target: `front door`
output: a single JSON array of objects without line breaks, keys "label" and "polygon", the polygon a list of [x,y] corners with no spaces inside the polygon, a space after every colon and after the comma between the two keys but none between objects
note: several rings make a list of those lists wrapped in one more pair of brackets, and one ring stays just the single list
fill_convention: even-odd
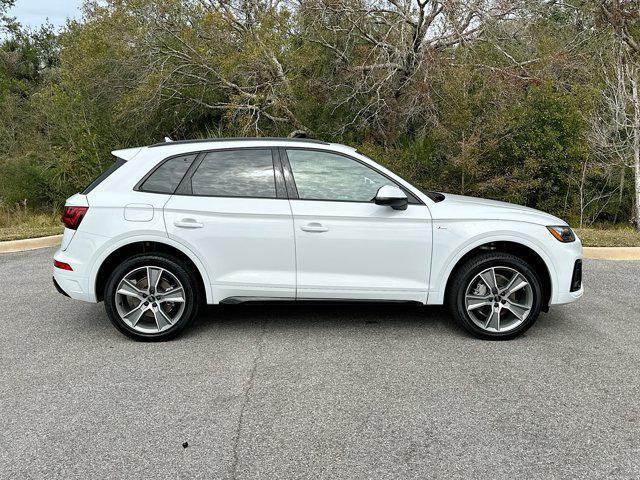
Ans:
[{"label": "front door", "polygon": [[427,297],[431,250],[431,218],[427,207],[418,199],[409,194],[410,204],[406,210],[395,210],[387,206],[376,205],[373,201],[379,188],[385,185],[397,185],[394,181],[362,162],[350,157],[326,151],[294,148],[288,148],[281,151],[284,164],[293,181],[288,185],[295,230],[297,274],[297,299],[316,298],[379,300],[405,300],[425,302]]},{"label": "front door", "polygon": [[290,299],[295,298],[295,251],[292,216],[278,163],[274,166],[273,150],[269,148],[244,148],[232,150],[218,150],[200,154],[193,167],[164,208],[164,216],[169,236],[185,244],[202,257],[212,281],[212,290],[215,302],[237,297],[265,297]]}]

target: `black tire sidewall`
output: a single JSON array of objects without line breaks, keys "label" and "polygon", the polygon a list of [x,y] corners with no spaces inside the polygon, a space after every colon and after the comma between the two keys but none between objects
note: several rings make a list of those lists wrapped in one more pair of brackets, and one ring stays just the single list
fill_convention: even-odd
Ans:
[{"label": "black tire sidewall", "polygon": [[[451,300],[452,313],[458,322],[468,331],[476,337],[491,340],[506,340],[519,336],[531,327],[537,319],[542,309],[543,294],[539,277],[531,267],[523,260],[511,254],[493,253],[488,253],[474,258],[467,262],[457,273],[454,282],[454,296]],[[473,321],[466,310],[465,303],[465,294],[470,281],[479,273],[487,268],[501,266],[512,268],[523,275],[532,287],[533,295],[533,304],[530,314],[524,322],[514,329],[503,333],[486,331],[477,326]]]},{"label": "black tire sidewall", "polygon": [[[142,341],[156,341],[167,340],[174,337],[184,329],[193,319],[197,314],[199,302],[199,294],[193,272],[181,261],[171,256],[156,253],[152,254],[139,254],[126,260],[113,270],[106,284],[104,295],[105,309],[110,320],[119,331],[132,338]],[[185,293],[185,309],[179,320],[170,328],[160,333],[153,334],[145,333],[134,330],[121,319],[116,307],[115,296],[116,288],[124,276],[136,268],[143,266],[155,266],[163,268],[177,277],[184,287]]]}]

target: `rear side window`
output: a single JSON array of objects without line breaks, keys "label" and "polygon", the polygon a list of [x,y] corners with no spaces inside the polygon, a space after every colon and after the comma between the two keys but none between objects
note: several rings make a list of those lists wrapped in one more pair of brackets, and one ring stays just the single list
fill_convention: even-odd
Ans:
[{"label": "rear side window", "polygon": [[94,180],[80,193],[84,195],[90,193],[94,189],[109,176],[120,167],[126,163],[126,161],[120,158],[116,158],[115,162],[109,167],[105,170]]},{"label": "rear side window", "polygon": [[190,154],[171,158],[165,161],[156,168],[141,185],[139,190],[154,193],[173,194],[196,156],[195,154]]},{"label": "rear side window", "polygon": [[241,149],[232,150],[208,152],[191,178],[191,186],[193,195],[206,196],[276,198],[276,189],[273,160],[271,150],[267,149]]}]

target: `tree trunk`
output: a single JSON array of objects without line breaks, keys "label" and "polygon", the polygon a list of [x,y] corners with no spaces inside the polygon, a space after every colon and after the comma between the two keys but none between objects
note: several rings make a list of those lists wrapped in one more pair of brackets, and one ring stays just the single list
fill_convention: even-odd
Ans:
[{"label": "tree trunk", "polygon": [[617,208],[615,212],[614,219],[614,224],[616,224],[618,220],[618,216],[621,210],[621,207],[624,199],[625,181],[626,166],[623,162],[620,168],[620,178],[618,198],[618,203]]},{"label": "tree trunk", "polygon": [[579,188],[580,213],[579,228],[583,227],[584,214],[585,210],[584,199],[584,188],[586,176],[587,166],[587,160],[585,159],[583,163]]},{"label": "tree trunk", "polygon": [[636,228],[640,233],[640,101],[638,89],[638,81],[635,68],[630,79],[632,88],[633,114],[633,165],[635,177],[635,194],[634,198],[635,202],[635,216]]}]

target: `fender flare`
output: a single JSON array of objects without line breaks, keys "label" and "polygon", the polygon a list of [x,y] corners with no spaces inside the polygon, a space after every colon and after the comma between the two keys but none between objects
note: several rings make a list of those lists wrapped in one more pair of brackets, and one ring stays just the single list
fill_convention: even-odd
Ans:
[{"label": "fender flare", "polygon": [[520,233],[507,232],[490,232],[473,237],[464,242],[447,260],[444,267],[439,275],[440,283],[430,292],[427,304],[442,304],[444,301],[445,290],[451,274],[454,269],[465,255],[476,248],[488,243],[497,242],[505,242],[516,243],[529,248],[540,256],[547,268],[549,274],[551,285],[551,289],[550,304],[557,295],[558,277],[557,272],[551,259],[543,247],[535,238],[527,236],[525,237]]},{"label": "fender flare", "polygon": [[168,237],[155,234],[139,234],[141,235],[128,236],[112,243],[109,243],[95,260],[91,268],[88,279],[88,284],[91,288],[90,293],[92,302],[97,302],[96,287],[96,282],[98,273],[105,259],[114,252],[120,248],[130,244],[148,241],[167,245],[177,249],[189,258],[193,262],[202,278],[205,290],[206,302],[211,303],[213,298],[211,290],[211,283],[209,275],[202,260],[190,249],[186,245]]}]

